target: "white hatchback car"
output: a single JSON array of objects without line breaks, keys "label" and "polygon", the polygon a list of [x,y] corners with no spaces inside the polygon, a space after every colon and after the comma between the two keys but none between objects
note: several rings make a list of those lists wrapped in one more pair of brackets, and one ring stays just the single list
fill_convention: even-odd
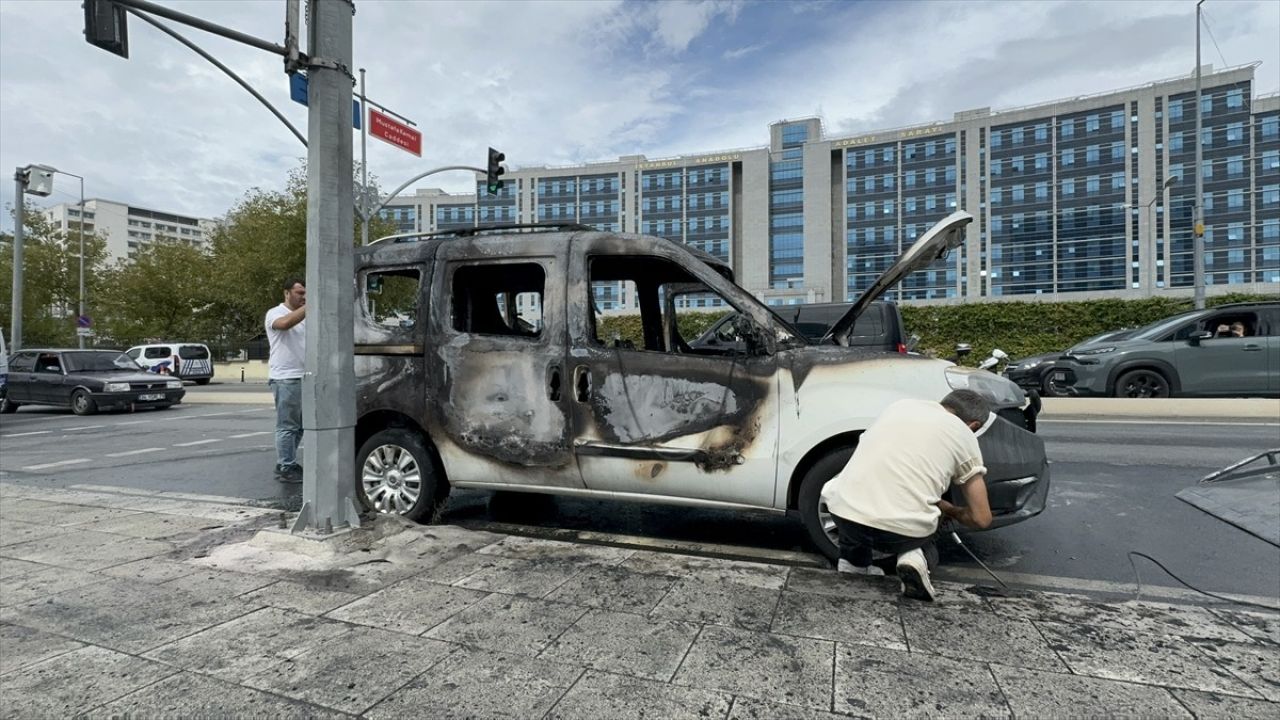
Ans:
[{"label": "white hatchback car", "polygon": [[206,345],[193,343],[159,343],[136,346],[131,348],[125,353],[147,371],[175,376],[183,380],[191,380],[200,385],[208,384],[213,377],[214,373],[210,350]]}]

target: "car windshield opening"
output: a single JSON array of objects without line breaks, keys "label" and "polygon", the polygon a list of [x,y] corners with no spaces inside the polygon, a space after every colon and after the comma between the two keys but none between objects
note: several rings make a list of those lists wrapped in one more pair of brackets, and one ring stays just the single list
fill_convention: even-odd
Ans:
[{"label": "car windshield opening", "polygon": [[102,352],[77,352],[64,354],[64,359],[68,372],[96,372],[105,371],[138,370],[137,364],[124,353],[113,351],[104,351]]}]

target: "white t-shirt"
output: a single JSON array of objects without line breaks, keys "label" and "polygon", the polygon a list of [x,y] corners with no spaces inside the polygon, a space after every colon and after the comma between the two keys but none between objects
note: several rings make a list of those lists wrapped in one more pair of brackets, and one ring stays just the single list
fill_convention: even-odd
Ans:
[{"label": "white t-shirt", "polygon": [[292,312],[282,303],[266,312],[265,326],[269,344],[269,379],[277,380],[303,378],[305,365],[305,318],[288,330],[280,330],[273,327],[274,321]]},{"label": "white t-shirt", "polygon": [[909,537],[925,537],[936,531],[941,513],[935,505],[950,485],[962,485],[976,475],[986,473],[977,437],[962,420],[935,401],[908,399],[895,402],[863,433],[854,454],[845,468],[823,487],[821,496],[831,512],[840,518]]}]

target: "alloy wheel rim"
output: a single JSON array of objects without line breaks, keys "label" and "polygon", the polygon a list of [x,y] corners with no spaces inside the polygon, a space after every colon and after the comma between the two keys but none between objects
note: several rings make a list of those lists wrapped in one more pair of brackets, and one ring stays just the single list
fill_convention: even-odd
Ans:
[{"label": "alloy wheel rim", "polygon": [[410,511],[418,501],[422,488],[421,468],[409,450],[393,443],[377,447],[367,456],[361,471],[361,485],[366,496],[376,511],[388,514],[404,514]]},{"label": "alloy wheel rim", "polygon": [[819,502],[818,507],[818,517],[819,523],[828,539],[834,544],[838,546],[838,529],[835,522],[834,516],[829,510],[827,506],[824,502]]}]

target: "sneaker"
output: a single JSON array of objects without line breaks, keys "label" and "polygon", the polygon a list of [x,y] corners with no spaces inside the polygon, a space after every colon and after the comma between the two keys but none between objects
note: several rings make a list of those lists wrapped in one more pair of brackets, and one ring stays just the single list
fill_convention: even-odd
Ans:
[{"label": "sneaker", "polygon": [[884,576],[885,572],[880,568],[873,565],[865,567],[859,567],[842,558],[838,560],[837,569],[839,573],[856,575],[879,576]]},{"label": "sneaker", "polygon": [[897,573],[902,584],[902,592],[905,597],[932,602],[935,598],[935,591],[930,582],[928,566],[924,554],[919,548],[897,556]]},{"label": "sneaker", "polygon": [[279,481],[286,484],[298,484],[302,483],[302,469],[300,465],[281,466],[277,465],[275,473],[275,478]]}]

